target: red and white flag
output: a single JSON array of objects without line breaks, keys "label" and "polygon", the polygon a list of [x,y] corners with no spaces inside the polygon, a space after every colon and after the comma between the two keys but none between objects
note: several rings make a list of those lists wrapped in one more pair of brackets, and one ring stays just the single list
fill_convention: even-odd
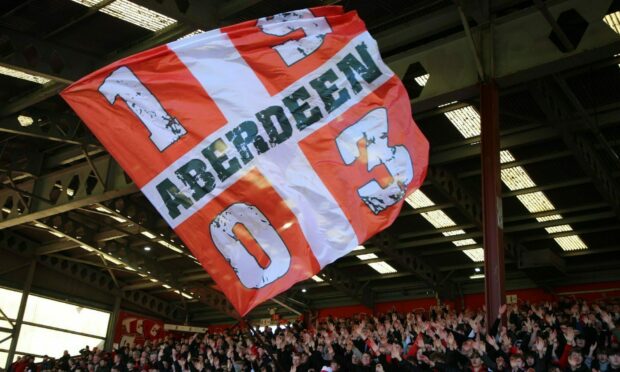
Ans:
[{"label": "red and white flag", "polygon": [[377,45],[355,12],[344,13],[341,7],[323,7],[290,12],[222,28],[177,41],[122,59],[89,75],[67,88],[61,94],[128,174],[194,254],[242,316],[255,306],[319,272],[323,268],[395,221],[405,197],[423,184],[428,162],[428,143],[412,120],[409,99],[401,82],[381,59]]}]

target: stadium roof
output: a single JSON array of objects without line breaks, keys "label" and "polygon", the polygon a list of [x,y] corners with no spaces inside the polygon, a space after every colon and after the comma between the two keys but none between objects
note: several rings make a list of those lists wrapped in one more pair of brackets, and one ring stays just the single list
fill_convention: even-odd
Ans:
[{"label": "stadium roof", "polygon": [[281,307],[284,314],[305,309],[433,296],[448,297],[483,289],[478,269],[482,267],[480,124],[478,78],[478,64],[473,49],[491,57],[500,91],[501,148],[507,288],[549,287],[619,278],[620,202],[618,146],[620,142],[620,29],[618,0],[533,0],[497,0],[490,9],[483,1],[469,1],[460,8],[451,1],[383,1],[167,0],[7,0],[0,2],[0,236],[0,284],[19,287],[25,261],[35,258],[39,267],[35,286],[39,291],[108,306],[119,292],[129,308],[170,319],[187,319],[194,323],[227,322],[231,308],[200,265],[110,156],[56,93],[88,72],[117,59],[190,34],[292,9],[332,4],[358,11],[379,44],[385,61],[403,80],[410,94],[415,120],[431,143],[430,169],[423,187],[409,198],[394,226],[314,277],[252,311],[251,317],[265,317],[269,307]]}]

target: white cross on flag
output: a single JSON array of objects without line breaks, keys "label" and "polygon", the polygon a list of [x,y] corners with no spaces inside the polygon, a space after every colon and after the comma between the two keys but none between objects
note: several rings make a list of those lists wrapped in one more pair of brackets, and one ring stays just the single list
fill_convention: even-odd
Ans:
[{"label": "white cross on flag", "polygon": [[341,7],[332,6],[294,11],[226,27],[183,39],[125,58],[88,75],[63,91],[62,95],[190,249],[241,315],[300,281],[305,280],[392,223],[397,216],[405,197],[423,184],[428,162],[428,143],[412,120],[409,97],[397,76],[383,63],[376,43],[355,12],[344,13]]}]

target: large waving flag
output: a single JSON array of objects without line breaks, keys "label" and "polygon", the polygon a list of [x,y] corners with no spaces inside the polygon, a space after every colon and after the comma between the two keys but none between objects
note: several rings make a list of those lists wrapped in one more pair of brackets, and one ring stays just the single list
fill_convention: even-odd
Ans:
[{"label": "large waving flag", "polygon": [[241,315],[300,281],[307,279],[395,221],[405,197],[422,184],[428,163],[428,143],[412,120],[409,99],[401,82],[381,59],[378,47],[355,12],[344,13],[340,7],[324,7],[294,11],[207,32],[128,57],[90,74],[61,92],[64,98],[129,175],[202,264]]}]

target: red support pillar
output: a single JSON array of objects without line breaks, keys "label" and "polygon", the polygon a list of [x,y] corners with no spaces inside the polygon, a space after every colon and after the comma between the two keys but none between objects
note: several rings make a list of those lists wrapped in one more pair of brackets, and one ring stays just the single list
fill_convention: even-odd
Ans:
[{"label": "red support pillar", "polygon": [[483,233],[485,280],[485,300],[487,311],[486,324],[489,328],[498,316],[500,305],[505,304],[504,273],[503,220],[502,208],[500,166],[499,104],[498,89],[493,80],[481,84],[481,146],[482,168]]}]

